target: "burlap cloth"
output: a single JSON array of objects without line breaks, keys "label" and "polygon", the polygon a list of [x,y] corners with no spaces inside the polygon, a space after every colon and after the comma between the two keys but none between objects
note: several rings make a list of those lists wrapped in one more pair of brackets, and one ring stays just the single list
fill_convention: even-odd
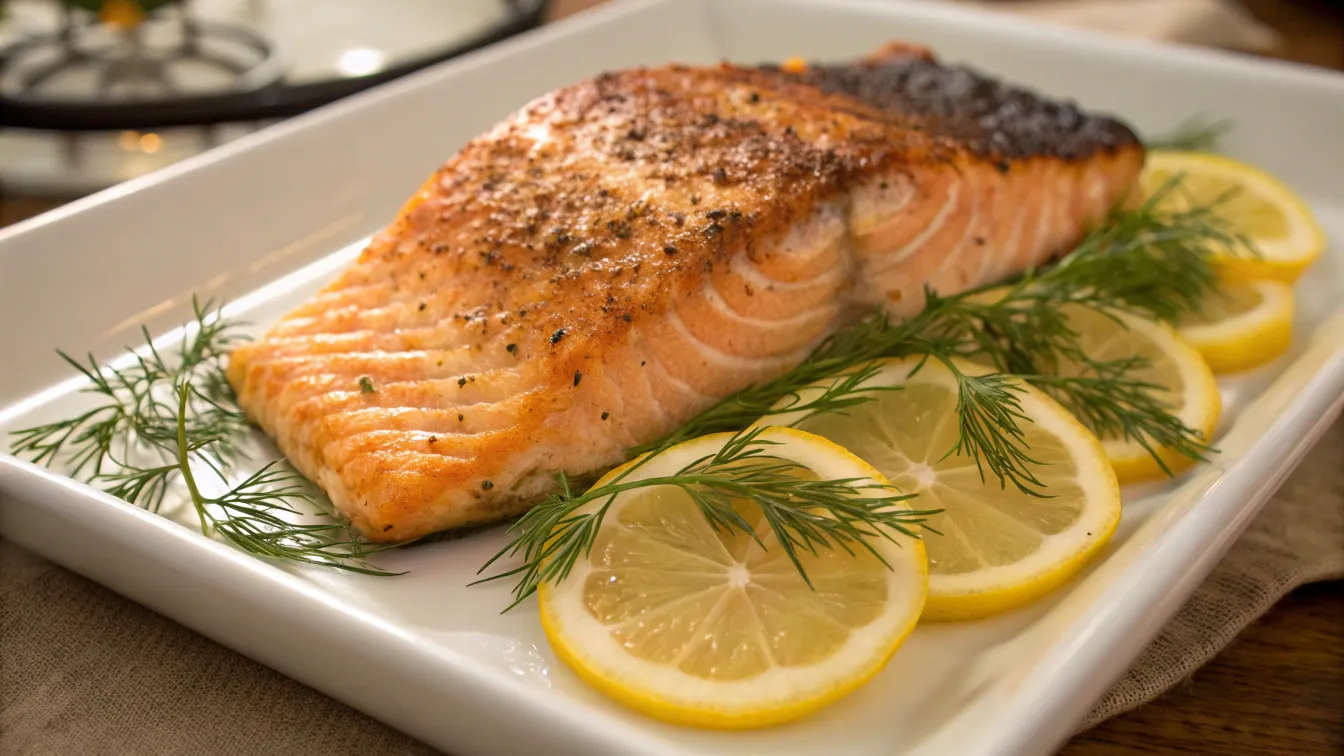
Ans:
[{"label": "burlap cloth", "polygon": [[[289,756],[341,753],[390,755],[436,753],[433,749],[8,542],[0,541],[0,754],[7,756],[61,754],[243,754]],[[1085,720],[1084,728],[1152,700],[1204,664],[1285,594],[1303,583],[1344,578],[1344,423],[1332,427],[1195,595]],[[1130,34],[1252,50],[1273,46],[1274,34],[1220,0],[1001,0],[982,4],[1051,20]]]}]

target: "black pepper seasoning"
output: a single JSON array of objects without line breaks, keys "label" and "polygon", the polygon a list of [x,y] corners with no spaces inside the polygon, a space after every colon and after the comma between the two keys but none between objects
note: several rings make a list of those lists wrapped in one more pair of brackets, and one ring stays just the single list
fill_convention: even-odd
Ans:
[{"label": "black pepper seasoning", "polygon": [[573,382],[573,386],[577,387],[580,383],[582,378],[582,373],[576,370],[574,374]]}]

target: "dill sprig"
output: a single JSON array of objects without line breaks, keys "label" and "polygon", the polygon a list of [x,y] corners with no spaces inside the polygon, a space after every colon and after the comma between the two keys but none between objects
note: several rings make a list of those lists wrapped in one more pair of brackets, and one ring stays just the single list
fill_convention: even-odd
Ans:
[{"label": "dill sprig", "polygon": [[[711,433],[737,431],[766,415],[784,412],[805,412],[809,416],[842,410],[865,402],[872,393],[888,389],[870,386],[866,383],[879,369],[874,361],[905,338],[904,331],[893,328],[886,318],[872,317],[839,332],[826,341],[805,361],[782,376],[742,390],[707,409],[667,435],[630,450],[631,455],[659,452],[686,440]],[[835,379],[817,396],[804,399],[801,390],[825,379]],[[775,404],[786,399],[785,408],[775,409]]]},{"label": "dill sprig", "polygon": [[[631,451],[655,454],[687,439],[710,433],[736,431],[766,416],[805,411],[795,424],[815,414],[840,411],[873,398],[878,388],[866,384],[880,359],[928,354],[944,363],[957,379],[961,434],[951,453],[966,455],[1004,484],[1039,495],[1041,486],[1031,469],[1033,462],[1022,445],[1021,410],[1012,384],[995,375],[970,375],[957,368],[956,357],[985,364],[1003,374],[1023,375],[1063,403],[1100,435],[1117,434],[1141,443],[1155,455],[1162,446],[1198,459],[1208,449],[1199,431],[1187,427],[1157,398],[1156,389],[1131,376],[1143,362],[1114,363],[1094,360],[1084,352],[1069,317],[1071,307],[1088,307],[1106,313],[1129,313],[1171,322],[1182,312],[1196,310],[1217,282],[1210,256],[1218,249],[1245,249],[1249,242],[1233,233],[1215,211],[1225,197],[1206,204],[1175,207],[1166,200],[1180,188],[1177,176],[1135,208],[1115,211],[1065,258],[1041,271],[1029,271],[1013,283],[991,285],[949,296],[928,292],[922,312],[897,324],[879,312],[835,333],[796,368],[773,380],[749,387],[704,411],[670,434]],[[839,375],[821,394],[804,401],[803,389]],[[1070,375],[1059,375],[1063,364],[1071,365]]]},{"label": "dill sprig", "polygon": [[1205,115],[1197,115],[1183,122],[1170,132],[1144,141],[1148,149],[1161,149],[1208,152],[1217,150],[1222,137],[1231,130],[1232,124],[1229,120],[1223,119],[1210,121]]},{"label": "dill sprig", "polygon": [[[944,311],[945,330],[938,334],[943,346],[932,347],[992,365],[998,371],[1018,375],[1054,397],[1100,437],[1117,437],[1138,443],[1169,473],[1161,448],[1199,460],[1210,450],[1201,432],[1186,426],[1163,399],[1163,388],[1133,377],[1149,365],[1145,359],[1096,360],[1082,349],[1070,318],[1079,308],[1089,308],[1115,318],[1120,312],[1173,323],[1183,312],[1197,311],[1218,283],[1210,256],[1221,249],[1237,253],[1253,251],[1249,241],[1233,232],[1215,210],[1227,197],[1175,211],[1163,209],[1172,193],[1180,191],[1178,176],[1157,190],[1143,205],[1132,211],[1116,213],[1059,263],[1038,273],[1029,273],[1005,290],[971,294]],[[1017,469],[1005,477],[1022,488]]]},{"label": "dill sprig", "polygon": [[1206,439],[1183,424],[1160,398],[1163,387],[1126,377],[1126,373],[1146,366],[1147,362],[1139,357],[1105,363],[1094,363],[1095,373],[1069,376],[1047,375],[1029,375],[1024,378],[1049,394],[1100,437],[1118,437],[1140,444],[1167,474],[1171,473],[1166,461],[1159,452],[1163,449],[1193,459],[1203,459],[1210,450]]},{"label": "dill sprig", "polygon": [[202,494],[191,466],[193,457],[203,460],[218,475],[221,471],[199,452],[213,442],[206,439],[188,441],[188,406],[193,390],[189,382],[178,386],[177,441],[176,469],[187,488],[204,536],[215,532],[228,542],[246,552],[290,563],[327,567],[368,575],[383,576],[398,574],[376,569],[365,560],[368,556],[389,547],[364,543],[348,523],[337,519],[327,511],[322,522],[302,523],[293,520],[306,514],[296,507],[300,504],[314,505],[316,500],[305,478],[277,461],[271,462],[219,496],[209,497]]},{"label": "dill sprig", "polygon": [[[880,312],[833,334],[799,365],[782,376],[745,389],[710,407],[670,434],[631,451],[643,455],[615,479],[580,494],[563,473],[557,476],[557,491],[511,526],[512,540],[481,568],[481,573],[501,559],[521,557],[521,565],[477,582],[516,577],[513,607],[534,593],[542,582],[565,580],[576,562],[590,553],[603,519],[619,494],[641,488],[675,486],[689,494],[713,526],[752,531],[731,506],[735,497],[759,501],[775,536],[799,570],[798,550],[858,543],[880,523],[913,537],[910,527],[935,512],[892,508],[910,497],[894,491],[869,499],[854,496],[853,481],[802,482],[783,461],[766,456],[758,427],[742,430],[764,416],[800,412],[800,418],[852,408],[889,389],[868,385],[883,358],[919,355],[944,363],[958,381],[958,439],[947,454],[968,455],[982,474],[1033,495],[1046,495],[1025,442],[1018,379],[1025,379],[1055,397],[1098,434],[1138,440],[1166,470],[1159,448],[1198,458],[1209,449],[1200,432],[1185,425],[1159,397],[1161,388],[1132,377],[1148,363],[1140,358],[1100,361],[1087,355],[1070,320],[1071,308],[1088,307],[1113,317],[1124,312],[1168,321],[1197,308],[1216,283],[1210,256],[1217,250],[1247,246],[1216,213],[1217,203],[1171,209],[1170,193],[1179,189],[1177,177],[1134,209],[1115,211],[1065,258],[1044,270],[1027,272],[1016,281],[943,297],[926,290],[926,306],[917,316],[896,323]],[[631,474],[656,456],[687,439],[721,431],[735,434],[719,454],[697,459],[671,475],[631,480]],[[962,359],[987,366],[985,373],[962,370]],[[599,501],[588,513],[576,510]]]},{"label": "dill sprig", "polygon": [[[881,538],[894,541],[893,531],[917,539],[915,530],[933,511],[912,510],[898,505],[913,497],[890,486],[860,479],[815,480],[797,474],[807,470],[801,464],[770,455],[770,448],[778,443],[760,437],[765,428],[753,428],[733,434],[716,453],[693,459],[672,474],[641,478],[632,475],[655,455],[640,457],[612,481],[583,493],[574,492],[564,474],[557,475],[558,491],[530,510],[509,528],[515,539],[478,570],[483,573],[501,558],[523,556],[521,566],[484,578],[477,583],[518,576],[511,608],[531,596],[542,582],[560,582],[569,575],[577,561],[591,551],[604,518],[620,493],[671,485],[687,494],[716,531],[727,529],[748,533],[759,545],[762,539],[735,507],[735,502],[749,500],[760,507],[766,525],[806,583],[812,585],[800,557],[801,551],[815,555],[819,549],[866,550],[887,564],[868,539]],[[591,503],[599,503],[591,512],[576,511]]]},{"label": "dill sprig", "polygon": [[246,416],[237,409],[232,390],[223,378],[223,360],[232,345],[239,341],[238,324],[224,321],[219,308],[193,298],[193,327],[185,328],[172,365],[154,345],[146,328],[141,329],[148,348],[142,354],[129,349],[132,363],[124,367],[101,366],[90,353],[85,365],[59,349],[56,353],[90,382],[79,391],[99,397],[99,405],[73,417],[12,432],[11,452],[48,467],[64,456],[64,464],[72,478],[111,482],[114,495],[157,512],[165,489],[153,479],[138,483],[124,479],[127,469],[136,469],[129,458],[142,446],[170,455],[175,449],[177,414],[172,396],[162,389],[196,381],[200,388],[192,388],[187,433],[196,442],[210,441],[219,457],[226,461],[237,454],[237,440],[247,429]]},{"label": "dill sprig", "polygon": [[1015,287],[1022,296],[1039,296],[1036,289],[1044,289],[1047,300],[1078,304],[1106,311],[1123,311],[1172,323],[1184,312],[1199,311],[1205,296],[1216,288],[1217,278],[1211,257],[1215,252],[1254,253],[1251,242],[1243,235],[1237,234],[1217,211],[1231,196],[1223,195],[1201,205],[1190,201],[1170,202],[1174,195],[1180,195],[1182,176],[1175,176],[1153,192],[1142,205],[1131,211],[1113,212],[1108,221],[1086,237],[1070,255],[1038,274],[1026,274]]},{"label": "dill sprig", "polygon": [[1041,464],[1030,456],[1019,421],[1030,421],[1021,408],[1017,395],[1021,390],[1008,374],[996,373],[980,376],[968,375],[949,359],[943,361],[958,381],[958,402],[955,410],[958,416],[958,439],[945,456],[966,455],[974,459],[982,481],[986,480],[986,469],[1004,485],[1011,482],[1018,490],[1038,495],[1046,486],[1035,475],[1032,468]]},{"label": "dill sprig", "polygon": [[100,487],[113,496],[157,513],[170,489],[179,481],[187,490],[204,535],[215,533],[246,552],[287,562],[331,567],[371,575],[389,574],[368,565],[366,557],[382,548],[362,541],[349,524],[323,509],[320,522],[300,523],[301,505],[321,509],[306,479],[282,463],[273,461],[214,498],[202,494],[193,464],[201,465],[226,485],[235,462],[245,456],[240,445],[249,432],[246,416],[240,411],[224,373],[224,357],[239,339],[238,323],[225,320],[219,307],[193,299],[194,321],[186,328],[171,359],[155,346],[147,330],[141,328],[147,344],[143,352],[134,352],[125,367],[101,365],[89,354],[86,365],[61,352],[57,353],[90,382],[80,392],[98,396],[98,406],[66,419],[12,432],[12,452],[39,464],[64,467],[71,476]]}]

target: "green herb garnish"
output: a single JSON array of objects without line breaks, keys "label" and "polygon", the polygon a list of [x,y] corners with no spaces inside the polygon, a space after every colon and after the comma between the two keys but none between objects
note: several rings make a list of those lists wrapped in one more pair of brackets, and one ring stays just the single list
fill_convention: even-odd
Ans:
[{"label": "green herb garnish", "polygon": [[[238,342],[237,324],[224,321],[219,310],[193,300],[194,321],[184,332],[173,359],[166,359],[142,328],[147,345],[126,368],[100,365],[90,354],[87,365],[57,352],[91,382],[82,392],[98,396],[99,406],[71,418],[13,432],[12,452],[46,466],[64,460],[70,475],[150,511],[159,511],[169,488],[179,481],[185,486],[204,534],[216,533],[245,552],[293,563],[323,566],[374,575],[390,574],[371,567],[364,558],[383,548],[361,541],[351,526],[328,511],[302,512],[298,505],[320,506],[307,481],[282,462],[272,462],[216,497],[203,495],[193,463],[205,467],[224,485],[235,463],[244,456],[239,443],[249,435],[248,424],[225,377],[223,361],[232,345]],[[315,514],[323,521],[305,524],[294,521]]]},{"label": "green herb garnish", "polygon": [[1213,121],[1204,116],[1195,116],[1178,125],[1172,132],[1145,141],[1145,145],[1150,149],[1157,149],[1208,152],[1216,151],[1223,136],[1231,130],[1232,123],[1226,119]]},{"label": "green herb garnish", "polygon": [[[1199,432],[1185,426],[1151,395],[1153,387],[1126,375],[1146,364],[1139,359],[1100,363],[1084,354],[1068,321],[1068,307],[1077,305],[1174,322],[1179,313],[1195,310],[1217,281],[1209,258],[1215,249],[1244,247],[1247,242],[1232,234],[1210,205],[1173,211],[1161,208],[1164,200],[1177,187],[1174,180],[1134,210],[1117,212],[1058,263],[1039,272],[1029,271],[1012,284],[987,286],[946,297],[927,292],[927,306],[915,317],[895,324],[879,313],[833,335],[806,360],[783,376],[743,390],[715,405],[665,437],[635,449],[634,453],[656,452],[698,435],[742,429],[762,416],[806,411],[807,416],[846,409],[868,400],[877,389],[863,384],[875,370],[874,359],[927,354],[944,362],[958,379],[962,426],[957,452],[968,454],[1002,481],[1028,491],[1039,485],[1028,468],[1030,461],[1019,444],[1001,444],[1004,438],[1021,438],[1015,420],[1021,414],[1012,388],[996,376],[967,376],[950,360],[960,358],[990,364],[1000,372],[1025,377],[1060,400],[1101,435],[1117,432],[1148,447],[1167,446],[1197,458],[1205,449]],[[819,396],[803,403],[801,389],[833,376],[844,376]],[[1056,376],[1061,360],[1072,362],[1080,371],[1076,377]]]},{"label": "green herb garnish", "polygon": [[[226,323],[208,301],[203,305],[193,298],[194,328],[185,329],[174,360],[168,362],[154,346],[147,330],[141,327],[147,346],[144,354],[133,353],[133,363],[121,368],[101,365],[89,354],[86,366],[58,349],[57,354],[91,382],[80,393],[96,395],[99,405],[74,417],[13,432],[12,453],[49,466],[63,454],[70,476],[90,482],[102,481],[130,467],[138,446],[166,454],[176,454],[178,417],[176,391],[163,391],[192,382],[185,421],[187,434],[195,445],[211,445],[219,458],[225,462],[238,454],[237,442],[247,429],[247,419],[237,408],[231,387],[224,378],[223,359],[233,344],[240,340],[235,323]],[[155,477],[137,485],[119,482],[113,489],[114,495],[156,512],[163,499],[163,487]]]},{"label": "green herb garnish", "polygon": [[[922,355],[943,362],[958,380],[959,438],[949,453],[974,458],[983,478],[988,474],[1029,494],[1044,495],[1018,421],[1025,419],[1009,374],[1020,375],[1055,397],[1100,435],[1115,434],[1140,442],[1156,459],[1161,446],[1198,459],[1209,449],[1200,432],[1185,425],[1152,393],[1158,388],[1128,376],[1147,363],[1139,359],[1100,362],[1085,355],[1068,323],[1068,307],[1084,306],[1111,313],[1125,312],[1166,320],[1197,307],[1216,282],[1209,256],[1217,249],[1242,245],[1209,206],[1167,211],[1162,202],[1176,188],[1174,180],[1134,210],[1115,212],[1058,264],[1038,272],[1030,271],[1015,282],[944,297],[928,292],[926,308],[915,317],[895,324],[879,312],[829,337],[808,359],[780,377],[735,393],[663,438],[632,450],[652,457],[688,439],[715,432],[735,432],[729,458],[756,436],[742,430],[763,416],[802,412],[802,418],[849,409],[873,398],[880,388],[865,385],[882,358]],[[696,497],[719,489],[760,501],[762,487],[737,488],[733,465],[702,460],[675,475],[628,482],[629,471],[604,486],[576,494],[563,474],[556,476],[559,490],[510,527],[514,539],[481,568],[483,572],[501,558],[522,556],[522,565],[484,580],[517,576],[513,606],[532,594],[541,582],[565,579],[578,558],[588,553],[607,509],[621,492],[674,484]],[[791,511],[835,514],[843,505],[829,488],[824,496],[791,476],[781,476],[774,491]],[[912,524],[933,512],[881,509],[851,515],[864,526]],[[812,543],[794,520],[770,521],[781,544]],[[999,373],[972,376],[957,368],[956,357],[991,364]],[[744,524],[701,504],[712,525],[745,529]],[[803,390],[825,379],[835,379],[820,394],[805,400]],[[1076,374],[1062,377],[1055,372],[1063,359],[1073,364]],[[575,515],[578,508],[595,501],[604,502],[591,514]],[[828,532],[837,544],[848,542]]]},{"label": "green herb garnish", "polygon": [[[893,540],[892,529],[910,537],[933,511],[916,511],[898,505],[914,496],[901,493],[892,487],[853,479],[813,480],[797,475],[803,466],[768,454],[773,442],[759,437],[766,428],[756,428],[736,433],[717,453],[695,459],[672,474],[629,481],[630,475],[654,456],[641,458],[604,486],[576,494],[563,473],[556,476],[560,491],[527,512],[510,530],[520,534],[512,543],[489,560],[479,571],[484,571],[501,558],[523,555],[524,563],[514,569],[482,579],[478,583],[519,575],[511,608],[530,596],[542,582],[565,580],[578,560],[591,550],[602,521],[617,493],[660,486],[674,486],[689,495],[714,529],[741,530],[761,544],[760,538],[734,507],[734,500],[748,499],[760,506],[765,522],[808,586],[812,585],[799,558],[800,550],[815,554],[818,548],[865,549],[887,564],[866,539],[878,537]],[[606,499],[593,513],[575,514],[576,510],[586,504]]]}]

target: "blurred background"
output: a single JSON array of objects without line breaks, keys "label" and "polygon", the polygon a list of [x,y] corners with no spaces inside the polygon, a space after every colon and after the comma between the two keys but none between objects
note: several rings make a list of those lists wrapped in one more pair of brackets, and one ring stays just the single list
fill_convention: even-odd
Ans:
[{"label": "blurred background", "polygon": [[[142,175],[284,119],[548,22],[604,3],[595,0],[0,0],[0,227],[84,195]],[[1344,2],[1319,0],[946,0],[1116,33],[1167,39],[1273,56],[1326,67],[1344,68]]]}]

